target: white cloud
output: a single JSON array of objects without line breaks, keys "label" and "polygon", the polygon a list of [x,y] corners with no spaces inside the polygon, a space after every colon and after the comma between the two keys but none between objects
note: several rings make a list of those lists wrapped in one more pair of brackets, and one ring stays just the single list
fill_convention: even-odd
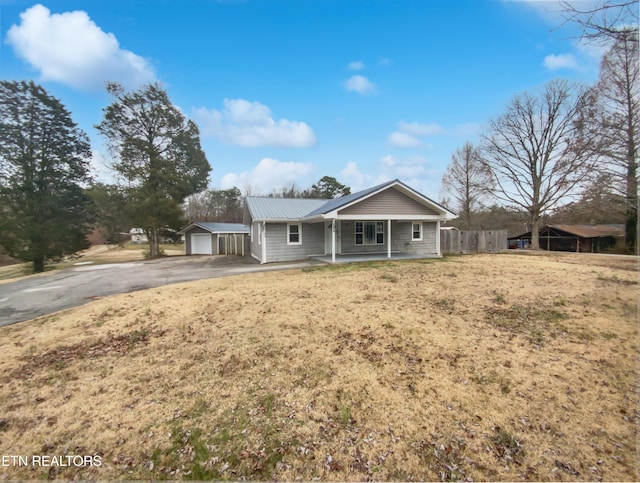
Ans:
[{"label": "white cloud", "polygon": [[341,171],[341,176],[340,180],[351,188],[351,192],[356,192],[361,190],[381,183],[387,181],[392,178],[387,178],[379,174],[375,176],[371,174],[363,173],[356,162],[350,161]]},{"label": "white cloud", "polygon": [[394,179],[399,179],[419,190],[438,184],[440,175],[435,168],[429,167],[429,162],[425,157],[417,155],[400,158],[392,155],[386,155],[379,159],[377,163],[368,170],[364,172],[356,162],[350,161],[340,172],[340,181],[351,187],[352,192],[367,188]]},{"label": "white cloud", "polygon": [[[559,24],[564,18],[562,13],[563,9],[561,0],[502,0],[504,4],[519,4],[526,5],[532,9],[542,18],[549,22],[555,23]],[[585,0],[578,0],[584,5]],[[573,3],[570,0],[569,3]]]},{"label": "white cloud", "polygon": [[433,123],[427,124],[423,124],[416,122],[408,123],[402,120],[398,125],[398,129],[403,132],[416,136],[426,136],[439,135],[445,133],[445,129],[437,124]]},{"label": "white cloud", "polygon": [[154,69],[147,60],[127,50],[122,49],[114,34],[102,31],[84,11],[75,11],[58,14],[53,14],[44,6],[38,4],[20,13],[21,24],[12,26],[7,33],[7,43],[12,46],[17,56],[23,59],[40,72],[42,80],[59,82],[78,89],[87,90],[102,90],[106,81],[116,81],[128,88],[133,88],[156,79]]},{"label": "white cloud", "polygon": [[412,148],[422,146],[424,143],[420,138],[428,136],[432,136],[444,134],[447,131],[436,123],[427,124],[423,124],[416,122],[409,122],[402,121],[398,123],[398,128],[396,131],[392,132],[388,139],[388,143],[394,147],[403,148]]},{"label": "white cloud", "polygon": [[421,140],[407,133],[395,131],[388,137],[388,142],[393,146],[401,148],[409,148],[418,147],[423,144]]},{"label": "white cloud", "polygon": [[452,134],[458,137],[467,138],[478,136],[481,132],[483,128],[483,124],[472,122],[462,124],[455,126],[452,130]]},{"label": "white cloud", "polygon": [[347,67],[350,70],[363,70],[365,66],[363,62],[361,61],[353,61],[348,64]]},{"label": "white cloud", "polygon": [[356,92],[362,95],[367,95],[375,93],[377,87],[370,81],[366,77],[359,75],[354,75],[345,82],[345,88],[349,91]]},{"label": "white cloud", "polygon": [[302,122],[283,119],[274,120],[270,108],[258,102],[253,102],[242,99],[224,99],[222,111],[202,107],[194,109],[194,118],[199,123],[203,136],[212,136],[225,143],[247,147],[271,146],[288,147],[304,147],[316,145],[316,138],[314,132],[306,123]]},{"label": "white cloud", "polygon": [[569,69],[574,70],[579,68],[579,64],[577,58],[572,54],[562,54],[558,55],[552,54],[545,57],[544,62],[545,67],[550,70]]},{"label": "white cloud", "polygon": [[418,180],[432,176],[434,172],[428,168],[428,160],[422,156],[411,156],[401,159],[391,155],[386,155],[380,159],[379,164],[380,171],[383,177],[390,179],[398,178],[410,184],[413,181]]},{"label": "white cloud", "polygon": [[220,185],[221,189],[228,189],[235,186],[244,191],[250,188],[253,194],[265,194],[292,184],[309,175],[315,171],[315,167],[311,163],[291,162],[283,162],[276,159],[268,158],[263,158],[253,169],[239,173],[228,173],[221,178]]}]

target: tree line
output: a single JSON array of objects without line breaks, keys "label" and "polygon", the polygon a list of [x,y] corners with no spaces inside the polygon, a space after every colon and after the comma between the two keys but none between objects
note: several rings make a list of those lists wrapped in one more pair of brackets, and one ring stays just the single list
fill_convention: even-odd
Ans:
[{"label": "tree line", "polygon": [[[198,126],[171,103],[166,91],[156,82],[129,93],[118,83],[107,83],[107,91],[113,100],[103,111],[102,121],[94,127],[105,138],[112,160],[110,168],[118,184],[94,183],[90,165],[92,153],[87,134],[75,124],[63,103],[33,81],[0,81],[0,251],[14,258],[32,263],[34,272],[44,272],[46,262],[88,248],[87,233],[98,226],[109,242],[117,242],[133,227],[142,227],[149,241],[149,256],[160,255],[160,240],[168,234],[173,234],[189,220],[242,222],[243,200],[239,189],[207,190],[210,165],[201,146]],[[347,194],[351,189],[326,175],[310,188],[302,191],[292,186],[269,195],[330,198]]]},{"label": "tree line", "polygon": [[[185,211],[190,219],[240,221],[241,201],[239,189],[206,190],[211,167],[201,147],[198,126],[172,104],[165,90],[158,84],[151,84],[129,93],[117,82],[106,85],[112,101],[103,111],[102,121],[94,127],[105,138],[113,160],[111,168],[120,183],[111,185],[93,183],[90,166],[91,150],[88,136],[74,123],[66,106],[33,81],[0,81],[0,247],[7,255],[32,263],[34,272],[44,271],[46,261],[87,247],[87,232],[99,222],[108,233],[116,234],[136,226],[147,231],[151,256],[158,256],[162,230],[174,230],[183,225]],[[604,0],[590,10],[578,11],[569,3],[563,4],[569,20],[582,24],[585,38],[606,43],[608,50],[601,63],[600,78],[595,86],[584,88],[560,79],[551,82],[538,91],[515,95],[503,114],[490,121],[478,147],[468,143],[455,152],[442,182],[451,202],[459,211],[463,228],[503,220],[531,227],[536,248],[538,227],[543,217],[551,215],[572,220],[625,221],[625,246],[629,252],[638,252],[638,156],[637,139],[640,115],[638,32],[638,0]],[[300,190],[293,184],[269,196],[333,198],[351,193],[349,187],[326,175],[310,188]]]},{"label": "tree line", "polygon": [[538,231],[543,218],[576,223],[623,223],[625,227],[625,251],[638,254],[638,131],[640,127],[640,82],[637,11],[638,0],[621,2],[605,1],[588,11],[580,11],[568,3],[563,3],[571,21],[578,21],[584,28],[584,38],[606,43],[608,49],[601,62],[598,82],[593,86],[585,87],[560,79],[549,82],[540,90],[515,95],[502,114],[490,120],[477,146],[468,142],[454,152],[442,180],[444,201],[460,212],[459,225],[463,228],[484,228],[487,213],[500,207],[512,215],[505,218],[516,228],[524,224],[532,233],[532,248],[539,248]]},{"label": "tree line", "polygon": [[182,204],[185,198],[206,188],[211,167],[201,147],[198,127],[171,103],[165,90],[157,84],[146,85],[134,92],[126,92],[120,84],[110,83],[106,87],[113,100],[104,110],[102,121],[95,127],[106,139],[113,161],[111,168],[121,182],[117,185],[93,184],[90,167],[91,152],[88,136],[73,121],[69,112],[61,102],[32,81],[0,81],[0,246],[7,255],[32,263],[34,273],[43,271],[47,260],[72,253],[87,247],[87,234],[98,222],[113,230],[128,229],[132,226],[143,227],[148,236],[151,256],[158,256],[162,229],[180,227],[183,219]]},{"label": "tree line", "polygon": [[[209,189],[188,197],[184,204],[184,211],[187,219],[192,220],[219,222],[243,222],[244,200],[241,191],[236,187],[219,190]],[[313,198],[330,199],[351,194],[350,187],[339,182],[336,178],[329,176],[324,176],[309,188],[301,189],[292,183],[279,189],[274,189],[269,194],[255,193],[248,189],[246,195],[289,198]]]}]

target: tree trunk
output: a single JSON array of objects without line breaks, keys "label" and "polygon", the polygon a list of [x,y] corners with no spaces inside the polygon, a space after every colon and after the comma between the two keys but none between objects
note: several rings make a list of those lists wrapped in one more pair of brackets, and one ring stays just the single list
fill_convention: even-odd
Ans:
[{"label": "tree trunk", "polygon": [[531,244],[530,248],[534,250],[540,250],[539,237],[539,230],[540,218],[533,218],[531,224]]},{"label": "tree trunk", "polygon": [[[627,205],[626,214],[625,243],[627,252],[631,254],[638,254],[637,246],[638,216],[638,191],[636,151],[633,127],[632,124],[628,130],[627,153],[627,174],[626,199]],[[632,121],[631,115],[630,118],[630,125]]]},{"label": "tree trunk", "polygon": [[149,258],[154,258],[160,256],[159,245],[159,240],[157,228],[154,227],[148,230],[148,235],[147,233],[149,245]]},{"label": "tree trunk", "polygon": [[39,273],[44,272],[45,264],[45,256],[43,255],[38,255],[33,261],[33,273]]},{"label": "tree trunk", "polygon": [[628,206],[626,213],[625,236],[625,241],[626,249],[627,253],[632,254],[638,254],[637,249],[637,236],[638,226],[637,207],[632,206]]}]

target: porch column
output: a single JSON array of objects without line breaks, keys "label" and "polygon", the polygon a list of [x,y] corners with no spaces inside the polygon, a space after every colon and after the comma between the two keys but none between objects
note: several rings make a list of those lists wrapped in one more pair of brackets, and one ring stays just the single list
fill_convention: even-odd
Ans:
[{"label": "porch column", "polygon": [[388,219],[388,224],[387,222],[388,230],[387,254],[387,258],[391,259],[391,240],[392,236],[391,231],[391,219]]},{"label": "porch column", "polygon": [[332,232],[332,250],[331,248],[332,263],[335,263],[336,259],[336,219],[333,219],[332,222],[331,226]]},{"label": "porch column", "polygon": [[436,252],[437,256],[441,256],[440,235],[440,220],[437,220],[436,225],[436,234],[435,238],[436,246]]},{"label": "porch column", "polygon": [[266,262],[267,251],[266,246],[266,222],[262,222],[262,231],[261,235],[262,243],[262,249],[261,264],[267,263]]}]

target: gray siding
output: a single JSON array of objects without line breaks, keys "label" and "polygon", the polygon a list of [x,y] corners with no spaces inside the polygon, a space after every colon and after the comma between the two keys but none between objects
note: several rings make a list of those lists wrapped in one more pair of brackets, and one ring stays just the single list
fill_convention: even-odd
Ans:
[{"label": "gray siding", "polygon": [[[392,241],[391,246],[392,252],[398,252],[428,255],[432,255],[437,253],[436,239],[436,222],[423,222],[423,241],[412,241],[412,222],[398,221],[392,221],[391,227],[392,237]],[[386,220],[384,220],[384,244],[364,245],[355,245],[355,221],[342,222],[341,229],[341,249],[343,254],[368,253],[385,253],[387,250],[388,229]]]},{"label": "gray siding", "polygon": [[[392,227],[392,232],[395,228],[395,233],[391,233],[398,251],[412,254],[431,255],[437,254],[436,231],[437,224],[434,222],[423,222],[423,238],[420,242],[412,240],[412,222],[398,222],[396,227]],[[394,250],[393,244],[391,249]]]},{"label": "gray siding", "polygon": [[250,252],[252,257],[256,259],[261,261],[262,253],[262,246],[259,241],[259,226],[262,223],[252,223],[252,233],[250,236]]},{"label": "gray siding", "polygon": [[349,207],[339,211],[339,215],[374,215],[378,214],[393,215],[438,215],[435,211],[431,210],[420,203],[393,188],[391,188]]},{"label": "gray siding", "polygon": [[262,262],[271,262],[301,260],[313,255],[320,255],[324,254],[324,224],[320,223],[308,224],[302,223],[302,245],[287,245],[287,223],[267,223],[266,230],[266,242],[267,250],[266,259]]}]

